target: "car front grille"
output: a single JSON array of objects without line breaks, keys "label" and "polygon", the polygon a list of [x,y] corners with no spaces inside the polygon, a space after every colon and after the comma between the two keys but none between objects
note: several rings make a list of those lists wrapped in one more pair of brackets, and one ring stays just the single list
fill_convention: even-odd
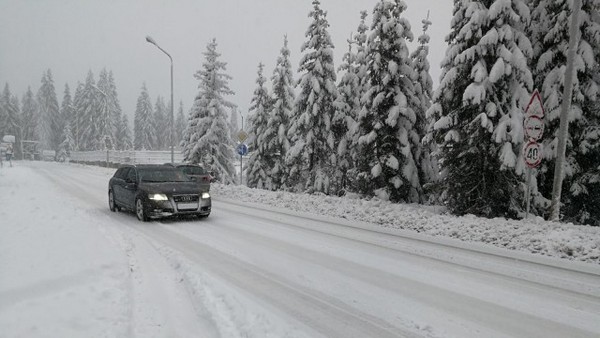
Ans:
[{"label": "car front grille", "polygon": [[174,195],[173,198],[175,202],[180,203],[198,202],[199,200],[199,195],[195,194],[187,194],[185,195]]}]

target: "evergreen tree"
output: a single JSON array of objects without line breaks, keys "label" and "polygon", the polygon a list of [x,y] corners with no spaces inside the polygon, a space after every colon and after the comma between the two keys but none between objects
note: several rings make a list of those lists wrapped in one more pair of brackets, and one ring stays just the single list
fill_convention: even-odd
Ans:
[{"label": "evergreen tree", "polygon": [[423,143],[423,147],[416,147],[413,156],[418,163],[419,177],[420,182],[428,189],[433,198],[437,198],[431,192],[432,188],[438,180],[439,171],[435,154],[437,148],[433,138],[433,126],[436,121],[428,117],[426,113],[431,105],[433,90],[432,79],[430,75],[430,65],[428,60],[430,36],[427,33],[428,27],[432,24],[429,18],[422,20],[423,28],[423,33],[418,39],[419,45],[417,49],[411,54],[412,66],[416,73],[415,88],[415,94],[419,102],[415,112],[416,119],[415,126],[416,131]]},{"label": "evergreen tree", "polygon": [[368,41],[367,65],[368,69],[367,79],[369,86],[363,98],[363,107],[358,117],[360,134],[359,140],[360,154],[357,183],[359,191],[368,195],[375,195],[382,199],[396,201],[419,202],[420,186],[416,164],[412,154],[419,140],[414,127],[416,120],[415,110],[417,99],[415,95],[413,80],[415,76],[410,60],[406,41],[412,41],[413,37],[408,21],[401,17],[406,8],[405,2],[399,0],[389,1],[382,1],[375,5],[373,13],[372,33]]},{"label": "evergreen tree", "polygon": [[84,84],[78,82],[73,98],[73,117],[71,123],[71,131],[73,135],[75,144],[74,151],[84,150],[84,146],[82,142],[83,121],[84,103],[84,99],[83,95],[84,89]]},{"label": "evergreen tree", "polygon": [[[600,24],[594,16],[600,9],[600,2],[590,0],[583,0],[579,20],[579,36],[575,62],[571,110],[569,114],[569,124],[562,196],[563,206],[561,212],[565,220],[596,225],[600,225],[600,211],[597,207],[600,203],[600,170],[598,158],[600,158],[600,111],[598,101],[600,86],[600,80],[598,76],[600,53]],[[552,195],[554,172],[556,160],[561,106],[563,101],[564,77],[568,48],[572,1],[558,1],[536,0],[529,3],[532,10],[532,18],[529,30],[534,46],[533,65],[535,84],[542,96],[545,110],[545,127],[543,143],[544,156],[539,172],[539,192],[549,199]],[[537,206],[544,209],[549,205],[548,200],[540,199],[546,203]]]},{"label": "evergreen tree", "polygon": [[22,99],[22,136],[24,140],[34,141],[39,140],[38,136],[36,132],[38,123],[38,116],[37,103],[35,99],[34,95],[30,87],[29,87]]},{"label": "evergreen tree", "polygon": [[116,136],[118,146],[120,150],[133,150],[133,142],[128,120],[126,114],[122,114],[120,122],[117,129],[117,138]]},{"label": "evergreen tree", "polygon": [[[21,123],[18,99],[11,94],[8,83],[6,83],[0,99],[0,137],[4,135],[14,135],[19,141],[21,138]],[[16,152],[18,149],[15,149]]]},{"label": "evergreen tree", "polygon": [[139,97],[138,97],[134,119],[134,150],[152,150],[155,143],[154,137],[155,133],[155,129],[152,122],[152,115],[153,113],[151,101],[145,83],[144,83]]},{"label": "evergreen tree", "polygon": [[434,103],[429,111],[429,115],[439,117],[434,125],[436,139],[440,145],[443,196],[450,211],[460,215],[468,213],[489,217],[516,217],[522,209],[523,184],[523,162],[520,155],[523,139],[523,112],[528,102],[532,85],[532,76],[526,63],[532,53],[529,40],[523,31],[524,25],[529,19],[529,12],[522,0],[456,2],[452,30],[447,39],[449,45],[443,65],[443,76],[440,87],[433,97]]},{"label": "evergreen tree", "polygon": [[333,50],[334,46],[327,30],[329,26],[326,16],[326,12],[321,9],[319,0],[313,0],[313,9],[308,15],[313,19],[305,35],[307,40],[302,46],[301,50],[305,53],[301,59],[299,68],[300,78],[297,84],[299,88],[299,95],[294,108],[289,135],[293,145],[287,155],[287,160],[289,167],[288,187],[326,193],[330,193],[330,179],[332,175],[335,156],[335,139],[331,126],[335,109],[334,103],[337,98],[336,77],[333,59]]},{"label": "evergreen tree", "polygon": [[272,153],[268,143],[265,143],[265,133],[269,120],[269,112],[271,109],[272,100],[265,85],[266,79],[263,74],[264,68],[263,64],[259,63],[256,82],[257,86],[254,92],[249,112],[248,125],[250,126],[249,133],[248,144],[251,151],[251,155],[247,167],[247,187],[264,189],[271,185],[269,181],[270,177],[270,171],[273,166]]},{"label": "evergreen tree", "polygon": [[110,94],[112,90],[109,78],[109,75],[106,69],[102,69],[100,73],[96,89],[97,95],[98,109],[94,118],[96,133],[94,140],[95,145],[94,149],[99,149],[103,150],[108,149],[115,149],[116,145],[114,139],[116,127],[116,121],[114,119],[116,116],[114,101]]},{"label": "evergreen tree", "polygon": [[57,159],[60,161],[64,161],[71,157],[71,153],[74,149],[75,145],[74,139],[71,130],[70,124],[65,124],[63,132],[63,137],[62,135],[63,140],[59,146],[59,149],[57,155]]},{"label": "evergreen tree", "polygon": [[262,143],[264,144],[267,153],[270,154],[271,166],[265,188],[271,190],[277,190],[285,188],[286,174],[287,170],[285,162],[286,154],[290,147],[287,132],[295,98],[293,86],[294,80],[293,80],[287,36],[285,36],[283,45],[271,78],[272,82],[272,103],[266,128],[263,133]]},{"label": "evergreen tree", "polygon": [[[71,127],[73,123],[75,115],[74,103],[73,102],[68,84],[65,84],[64,94],[63,95],[63,99],[61,103],[61,109],[60,111],[62,120],[65,127],[68,125],[72,136]],[[60,144],[64,143],[65,132],[65,128],[63,126],[63,131],[62,136],[63,142]],[[70,149],[74,151],[74,148]]]},{"label": "evergreen tree", "polygon": [[50,68],[42,75],[41,86],[37,96],[39,110],[41,119],[39,123],[41,140],[44,147],[57,151],[58,147],[61,142],[62,129],[63,123],[61,119],[59,107],[54,85],[52,74]]},{"label": "evergreen tree", "polygon": [[183,106],[183,102],[180,102],[180,104],[177,115],[175,123],[175,127],[174,144],[176,147],[180,147],[182,142],[184,133],[185,133],[186,123]]},{"label": "evergreen tree", "polygon": [[[349,45],[348,51],[343,58],[343,63],[338,70],[344,73],[338,86],[339,96],[335,103],[336,110],[334,115],[332,128],[334,132],[337,147],[336,151],[335,174],[335,185],[340,194],[344,192],[349,184],[349,180],[356,175],[355,170],[357,134],[357,122],[358,114],[361,108],[360,99],[364,93],[366,69],[366,56],[365,52],[366,42],[366,32],[368,28],[365,22],[367,15],[367,11],[362,11],[358,32],[354,37],[348,41]],[[351,48],[356,45],[356,52]]]},{"label": "evergreen tree", "polygon": [[169,119],[166,106],[162,97],[158,96],[156,100],[154,111],[153,120],[153,124],[156,131],[155,138],[155,143],[153,149],[158,150],[164,150],[168,149],[170,141],[170,132],[169,125],[168,121]]},{"label": "evergreen tree", "polygon": [[207,46],[207,51],[203,53],[206,59],[201,70],[197,71],[195,76],[200,82],[199,86],[200,90],[191,109],[188,124],[183,141],[183,154],[186,161],[193,163],[200,163],[206,168],[211,171],[225,184],[234,183],[235,171],[233,164],[233,142],[230,135],[230,127],[227,121],[227,110],[235,110],[235,105],[225,99],[225,95],[233,95],[233,91],[229,89],[228,82],[231,77],[225,73],[226,63],[219,60],[220,55],[217,51],[217,42],[214,38]]},{"label": "evergreen tree", "polygon": [[79,139],[76,139],[76,143],[81,150],[97,150],[100,144],[101,134],[99,122],[100,111],[107,109],[101,105],[106,106],[106,100],[102,100],[104,104],[101,102],[99,90],[94,79],[93,71],[89,70],[87,75],[85,83],[81,88],[81,91],[75,95],[76,110],[78,117],[78,121],[77,126]]},{"label": "evergreen tree", "polygon": [[123,140],[119,138],[118,134],[121,127],[122,121],[122,109],[119,101],[114,78],[112,70],[108,72],[108,86],[106,89],[107,94],[110,108],[110,128],[112,132],[112,136],[115,143],[115,148],[120,150],[124,149]]}]

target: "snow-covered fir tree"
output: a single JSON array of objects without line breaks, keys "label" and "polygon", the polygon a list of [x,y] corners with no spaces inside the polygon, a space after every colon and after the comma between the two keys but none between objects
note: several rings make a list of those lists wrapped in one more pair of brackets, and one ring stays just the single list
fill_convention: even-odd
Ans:
[{"label": "snow-covered fir tree", "polygon": [[429,13],[427,18],[422,21],[423,27],[423,31],[418,39],[419,45],[415,51],[411,54],[412,66],[416,73],[415,86],[415,94],[419,102],[418,106],[415,107],[415,114],[416,118],[415,127],[417,133],[421,138],[422,147],[414,147],[413,156],[418,163],[419,175],[419,179],[424,188],[424,193],[430,196],[432,200],[438,199],[433,188],[438,180],[439,170],[435,156],[437,147],[433,139],[433,126],[436,121],[427,117],[426,113],[431,105],[433,92],[433,82],[430,73],[430,65],[428,60],[430,36],[426,32],[432,23],[429,19]]},{"label": "snow-covered fir tree", "polygon": [[148,91],[144,82],[139,98],[138,98],[134,118],[134,150],[152,150],[155,143],[154,136],[156,133],[152,120],[152,116],[153,112],[152,105]]},{"label": "snow-covered fir tree", "polygon": [[62,120],[63,125],[63,129],[62,138],[64,143],[64,136],[65,126],[67,125],[71,126],[73,124],[74,114],[75,108],[74,110],[74,105],[69,85],[65,83],[65,86],[63,94],[63,98],[61,104],[61,108],[60,112]]},{"label": "snow-covered fir tree", "polygon": [[384,200],[418,202],[421,194],[417,165],[413,157],[413,148],[420,141],[415,129],[416,116],[415,111],[417,99],[415,95],[413,79],[415,78],[406,41],[412,41],[413,37],[409,22],[401,15],[406,9],[406,4],[399,0],[390,1],[382,0],[376,4],[373,13],[373,21],[368,41],[367,64],[368,70],[367,81],[369,86],[362,99],[363,106],[358,118],[360,136],[359,141],[360,155],[358,169],[357,188],[363,194],[374,195]]},{"label": "snow-covered fir tree", "polygon": [[269,177],[265,189],[274,190],[285,188],[285,177],[287,170],[285,162],[286,154],[290,147],[287,132],[295,98],[294,89],[294,82],[292,72],[292,66],[290,60],[290,51],[288,47],[287,35],[284,38],[284,44],[277,59],[276,65],[271,78],[272,86],[272,104],[266,129],[264,130],[262,142],[266,150],[270,155],[271,167],[269,171]]},{"label": "snow-covered fir tree", "polygon": [[49,69],[43,73],[41,84],[37,97],[40,116],[40,124],[39,122],[41,141],[43,146],[49,149],[57,151],[61,141],[62,129],[62,124],[58,102],[51,70]]},{"label": "snow-covered fir tree", "polygon": [[117,127],[117,131],[116,135],[117,145],[119,150],[133,150],[133,140],[132,135],[127,116],[126,114],[122,114],[121,119]]},{"label": "snow-covered fir tree", "polygon": [[460,215],[468,213],[489,217],[516,217],[523,207],[523,174],[524,168],[521,152],[523,140],[523,112],[527,105],[532,87],[532,76],[527,64],[532,52],[531,45],[523,29],[530,18],[529,11],[522,0],[482,1],[455,2],[451,34],[446,38],[449,45],[443,65],[442,81],[433,98],[434,103],[427,114],[438,117],[434,126],[436,139],[439,143],[443,196],[450,211]]},{"label": "snow-covered fir tree", "polygon": [[268,127],[269,117],[269,111],[271,110],[272,100],[265,85],[266,79],[263,74],[264,70],[264,65],[259,63],[257,72],[256,87],[254,91],[248,116],[249,136],[247,141],[250,151],[250,158],[245,170],[246,174],[247,186],[253,188],[264,189],[271,186],[270,179],[270,172],[273,165],[273,159],[274,155],[265,139],[265,132]]},{"label": "snow-covered fir tree", "polygon": [[338,88],[339,96],[335,103],[336,110],[332,123],[336,144],[335,178],[334,185],[336,190],[341,194],[348,188],[349,182],[355,175],[357,132],[357,122],[358,114],[361,109],[360,99],[364,93],[366,69],[366,32],[368,28],[365,22],[367,15],[367,11],[361,11],[361,20],[356,35],[348,41],[349,45],[348,51],[343,58],[343,62],[338,71],[343,72]]},{"label": "snow-covered fir tree", "polygon": [[186,126],[186,119],[184,113],[183,102],[180,102],[180,103],[175,123],[175,128],[174,143],[175,147],[180,147],[181,145],[181,141],[182,141]]},{"label": "snow-covered fir tree", "polygon": [[154,107],[153,121],[154,127],[156,131],[155,139],[154,150],[164,150],[169,149],[170,137],[170,132],[168,120],[169,116],[164,100],[161,96],[158,96]]},{"label": "snow-covered fir tree", "polygon": [[38,134],[36,132],[38,124],[38,113],[37,102],[33,93],[30,86],[26,92],[22,99],[22,120],[21,118],[22,136],[23,140],[27,140],[32,141],[39,140]]},{"label": "snow-covered fir tree", "polygon": [[330,178],[334,172],[335,148],[335,139],[331,126],[335,110],[334,103],[338,95],[336,84],[336,76],[333,58],[333,52],[334,46],[328,31],[329,25],[326,16],[326,12],[321,9],[320,1],[314,0],[312,10],[309,14],[312,20],[305,35],[307,39],[303,44],[301,50],[304,54],[301,59],[299,69],[300,77],[297,84],[299,95],[296,100],[288,134],[291,140],[292,146],[288,152],[286,161],[288,166],[289,173],[287,185],[295,190],[330,193]]},{"label": "snow-covered fir tree", "polygon": [[[600,178],[600,112],[598,101],[600,82],[598,75],[600,56],[600,24],[596,16],[600,9],[600,1],[583,0],[579,20],[578,44],[574,66],[574,71],[572,105],[569,114],[569,125],[565,163],[561,213],[565,220],[596,225],[600,225]],[[569,30],[573,1],[558,1],[537,0],[528,2],[533,13],[529,30],[534,45],[533,66],[535,85],[541,92],[545,110],[545,127],[543,144],[544,156],[538,177],[539,192],[549,200],[552,194],[561,107],[563,100],[564,80],[569,39]],[[549,205],[545,203],[538,206],[544,208]]]},{"label": "snow-covered fir tree", "polygon": [[206,58],[201,70],[196,71],[195,77],[200,81],[198,93],[191,108],[188,123],[182,144],[184,159],[189,162],[202,164],[206,169],[213,172],[222,183],[229,184],[235,182],[235,170],[233,164],[233,142],[230,136],[230,127],[227,120],[227,110],[234,111],[236,106],[225,99],[225,96],[234,94],[227,84],[231,77],[225,73],[226,69],[226,63],[219,60],[221,54],[217,52],[217,42],[214,38],[207,46],[207,50],[203,53]]},{"label": "snow-covered fir tree", "polygon": [[6,83],[3,91],[0,97],[0,135],[13,135],[20,140],[21,128],[21,119],[18,99],[14,96],[11,93],[8,83]]},{"label": "snow-covered fir tree", "polygon": [[122,109],[119,101],[115,82],[112,70],[108,74],[108,85],[107,92],[110,106],[111,110],[111,127],[115,144],[115,148],[120,150],[124,149],[123,146],[122,140],[118,138],[117,134],[121,124],[122,120]]},{"label": "snow-covered fir tree", "polygon": [[96,150],[98,145],[99,136],[98,135],[98,127],[97,122],[98,112],[100,109],[98,95],[98,88],[96,85],[93,72],[89,70],[84,84],[77,88],[74,98],[75,110],[77,115],[76,119],[75,136],[76,147],[80,150]]},{"label": "snow-covered fir tree", "polygon": [[59,149],[57,155],[57,160],[64,161],[71,157],[71,153],[74,149],[75,145],[74,139],[71,130],[70,124],[66,123],[64,128],[62,136],[63,140],[59,146]]},{"label": "snow-covered fir tree", "polygon": [[96,94],[98,105],[98,109],[92,121],[94,121],[97,132],[94,139],[95,146],[94,149],[99,149],[103,150],[108,149],[112,150],[116,148],[115,140],[114,140],[117,122],[115,119],[116,115],[114,101],[111,95],[111,85],[109,81],[109,75],[107,69],[102,69],[100,73],[96,89]]}]

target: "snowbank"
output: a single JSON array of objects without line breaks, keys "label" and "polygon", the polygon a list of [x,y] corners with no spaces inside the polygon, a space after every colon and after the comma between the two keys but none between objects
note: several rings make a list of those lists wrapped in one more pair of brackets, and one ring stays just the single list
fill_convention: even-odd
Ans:
[{"label": "snowbank", "polygon": [[470,215],[459,217],[446,214],[444,208],[418,205],[396,204],[376,199],[361,199],[354,196],[338,197],[319,195],[297,194],[285,192],[275,192],[238,186],[214,184],[211,190],[215,199],[221,198],[262,204],[297,211],[370,223],[385,227],[412,231],[432,236],[441,236],[453,238],[468,242],[478,242],[508,249],[529,252],[540,255],[598,264],[600,263],[600,228],[545,221],[539,217],[526,220],[511,220],[500,218],[491,219],[481,218]]}]

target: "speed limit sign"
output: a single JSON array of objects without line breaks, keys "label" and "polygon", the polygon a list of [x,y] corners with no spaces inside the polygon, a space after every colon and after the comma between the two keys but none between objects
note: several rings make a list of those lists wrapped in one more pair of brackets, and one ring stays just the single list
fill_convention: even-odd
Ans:
[{"label": "speed limit sign", "polygon": [[529,142],[524,146],[523,150],[523,154],[525,162],[529,167],[534,168],[538,167],[541,162],[542,158],[542,145],[536,142]]}]

